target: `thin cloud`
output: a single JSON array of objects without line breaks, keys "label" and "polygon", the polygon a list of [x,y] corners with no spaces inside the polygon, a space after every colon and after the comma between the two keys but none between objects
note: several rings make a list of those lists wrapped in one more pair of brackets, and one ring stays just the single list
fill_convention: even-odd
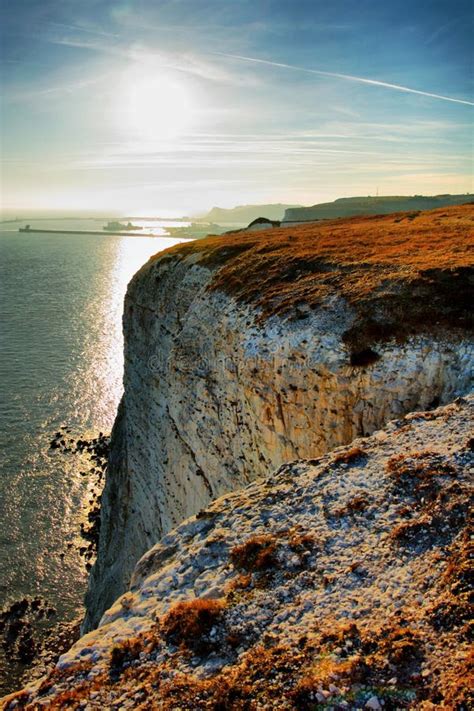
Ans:
[{"label": "thin cloud", "polygon": [[455,25],[459,23],[459,18],[455,17],[450,20],[446,23],[438,27],[431,35],[427,40],[425,44],[428,45],[432,44],[436,40],[447,32]]},{"label": "thin cloud", "polygon": [[8,100],[14,102],[28,101],[34,99],[44,96],[52,97],[53,96],[67,94],[71,94],[81,90],[98,84],[108,79],[110,75],[105,74],[99,76],[83,79],[76,82],[71,82],[67,84],[41,89],[19,92],[10,96]]},{"label": "thin cloud", "polygon": [[63,29],[77,31],[102,37],[118,38],[121,36],[118,34],[92,28],[88,28],[80,25],[72,24],[68,24],[57,22],[50,21],[45,23],[46,25],[60,29]]},{"label": "thin cloud", "polygon": [[374,86],[378,86],[399,91],[423,96],[465,105],[474,106],[474,102],[423,91],[404,86],[381,81],[346,74],[306,68],[298,66],[245,56],[215,52],[216,55],[248,62],[287,69],[322,76],[330,77]]},{"label": "thin cloud", "polygon": [[244,77],[238,74],[233,74],[216,65],[190,53],[182,53],[160,52],[153,49],[144,44],[134,43],[124,46],[117,43],[112,44],[73,37],[48,38],[47,41],[51,44],[86,50],[114,56],[118,56],[136,62],[155,61],[157,66],[178,71],[182,73],[195,76],[210,81],[223,84],[247,86],[258,86],[258,80],[254,78]]},{"label": "thin cloud", "polygon": [[121,57],[130,58],[130,50],[127,48],[123,48],[118,45],[107,45],[103,43],[98,43],[72,38],[49,38],[45,40],[50,44],[88,50],[108,55],[120,56]]}]

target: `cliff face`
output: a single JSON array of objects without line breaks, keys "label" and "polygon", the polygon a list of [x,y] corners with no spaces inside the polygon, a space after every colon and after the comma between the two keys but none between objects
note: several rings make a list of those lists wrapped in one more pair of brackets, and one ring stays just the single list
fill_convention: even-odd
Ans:
[{"label": "cliff face", "polygon": [[454,208],[448,221],[438,210],[416,224],[404,217],[339,222],[312,232],[305,228],[226,236],[183,245],[150,261],[131,281],[125,304],[125,392],[113,433],[111,461],[102,502],[102,521],[98,559],[91,576],[85,631],[97,625],[104,610],[126,589],[137,559],[166,532],[222,494],[239,488],[288,461],[318,456],[361,435],[370,434],[392,418],[412,410],[447,401],[470,389],[473,346],[466,334],[471,272],[467,266],[467,239],[472,233],[472,208]]},{"label": "cliff face", "polygon": [[281,220],[286,210],[290,208],[297,208],[302,206],[283,204],[277,204],[249,205],[238,206],[233,208],[224,208],[214,207],[204,216],[193,218],[199,221],[204,221],[215,222],[219,224],[240,224],[245,225],[264,214],[268,219],[275,220]]},{"label": "cliff face", "polygon": [[[374,709],[432,708],[472,709],[473,670],[469,655],[469,557],[472,553],[472,537],[468,521],[474,467],[472,429],[474,398],[468,396],[435,411],[413,413],[369,437],[314,460],[293,462],[238,492],[223,497],[167,535],[138,562],[130,588],[103,617],[101,626],[78,641],[42,682],[5,700],[5,708],[161,709],[165,711],[237,710]],[[224,462],[215,473],[224,475]]]}]

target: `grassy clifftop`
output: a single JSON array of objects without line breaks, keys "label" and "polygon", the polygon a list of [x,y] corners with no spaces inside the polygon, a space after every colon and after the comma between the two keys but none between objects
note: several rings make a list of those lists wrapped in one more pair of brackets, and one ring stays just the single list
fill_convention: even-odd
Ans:
[{"label": "grassy clifftop", "polygon": [[356,312],[355,324],[345,335],[346,342],[354,348],[364,348],[377,341],[395,338],[402,340],[413,334],[450,331],[462,333],[473,327],[471,309],[474,281],[474,205],[463,205],[422,212],[398,213],[384,216],[354,217],[251,233],[239,232],[179,245],[153,258],[194,256],[199,264],[216,270],[209,289],[223,291],[239,301],[255,305],[261,320],[275,315],[303,319],[310,309],[317,309],[330,297],[341,296]]}]

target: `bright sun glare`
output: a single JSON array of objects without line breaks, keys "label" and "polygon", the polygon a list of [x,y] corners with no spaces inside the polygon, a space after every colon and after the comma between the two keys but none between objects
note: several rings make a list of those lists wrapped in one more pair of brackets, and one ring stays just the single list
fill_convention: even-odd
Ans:
[{"label": "bright sun glare", "polygon": [[119,93],[119,109],[118,113],[121,117],[121,125],[142,139],[159,140],[170,140],[183,134],[190,125],[193,114],[193,103],[190,90],[183,82],[167,74],[165,69],[144,63],[132,68],[124,77],[122,89]]}]

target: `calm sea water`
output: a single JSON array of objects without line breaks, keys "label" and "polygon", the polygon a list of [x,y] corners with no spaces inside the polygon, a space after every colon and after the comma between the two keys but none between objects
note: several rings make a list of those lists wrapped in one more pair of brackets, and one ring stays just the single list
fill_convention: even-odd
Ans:
[{"label": "calm sea water", "polygon": [[[57,608],[59,619],[76,617],[81,605],[86,583],[84,561],[79,555],[79,528],[86,515],[84,504],[88,497],[88,481],[79,475],[78,461],[48,450],[51,438],[61,425],[68,425],[77,436],[110,431],[122,388],[122,350],[121,317],[126,285],[136,270],[153,254],[179,241],[174,239],[137,237],[18,233],[6,224],[0,226],[0,607],[24,595],[42,595]],[[50,223],[57,229],[101,229],[96,222],[81,222]]]}]

